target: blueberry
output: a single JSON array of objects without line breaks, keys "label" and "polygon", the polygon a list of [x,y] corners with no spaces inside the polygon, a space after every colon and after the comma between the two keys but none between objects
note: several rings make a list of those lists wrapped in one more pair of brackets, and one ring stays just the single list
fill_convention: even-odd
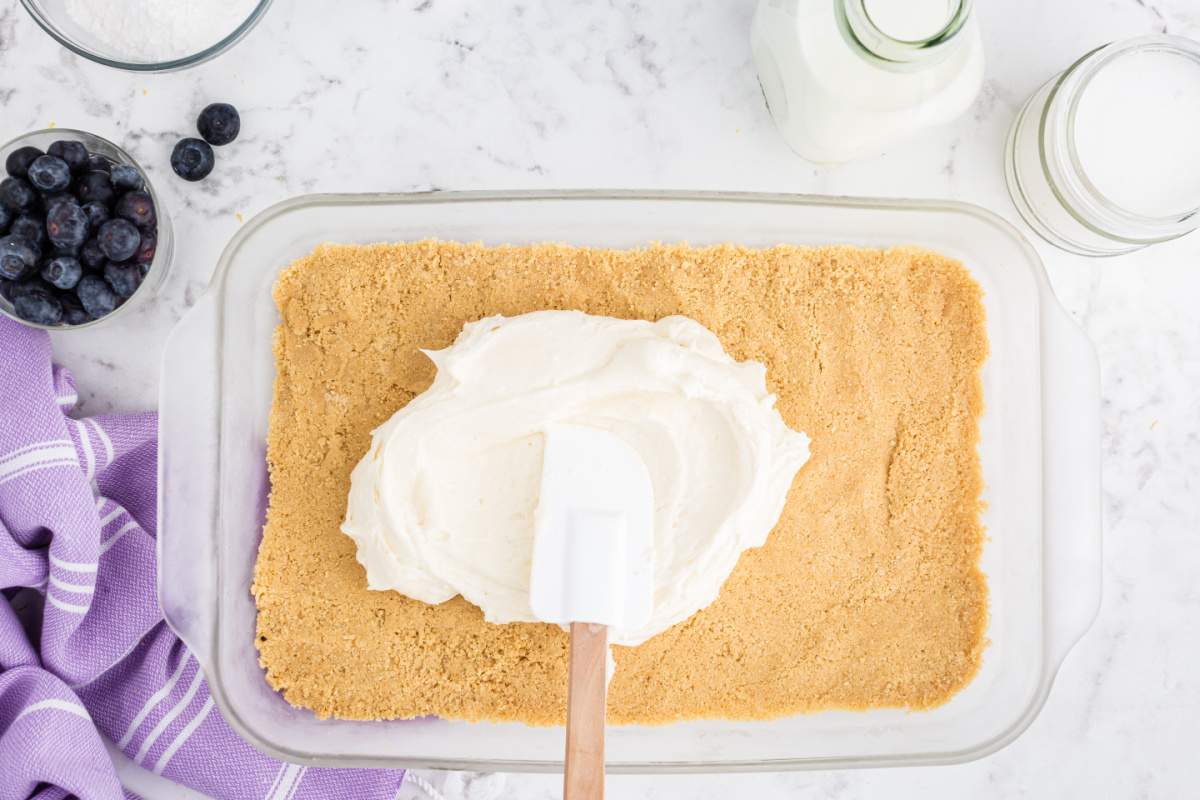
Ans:
[{"label": "blueberry", "polygon": [[29,165],[44,153],[36,147],[25,146],[15,150],[7,157],[5,166],[9,176],[20,178],[26,177]]},{"label": "blueberry", "polygon": [[36,287],[28,290],[19,292],[14,298],[13,303],[14,310],[17,316],[27,321],[37,324],[50,326],[59,324],[62,320],[63,312],[62,306],[58,299],[45,287]]},{"label": "blueberry", "polygon": [[214,103],[206,107],[200,114],[197,121],[197,129],[205,141],[214,146],[220,146],[228,144],[234,141],[240,133],[240,116],[235,107],[226,103]]},{"label": "blueberry", "polygon": [[36,200],[36,195],[32,187],[23,178],[11,177],[0,181],[0,202],[10,210],[20,212],[32,207]]},{"label": "blueberry", "polygon": [[82,172],[88,167],[89,154],[86,148],[81,142],[68,140],[60,140],[51,144],[47,151],[50,155],[57,156],[67,163],[72,172]]},{"label": "blueberry", "polygon": [[34,243],[40,249],[45,247],[47,235],[43,222],[28,214],[22,214],[13,221],[10,230],[10,235],[19,236],[30,242]]},{"label": "blueberry", "polygon": [[104,266],[103,276],[113,290],[119,297],[128,298],[136,291],[142,280],[142,276],[136,264],[123,264],[110,262]]},{"label": "blueberry", "polygon": [[101,250],[110,261],[123,262],[133,257],[140,245],[140,233],[134,225],[127,220],[118,218],[109,220],[101,225],[98,235]]},{"label": "blueberry", "polygon": [[93,270],[98,270],[102,268],[106,260],[106,258],[97,239],[93,238],[84,243],[79,253],[78,258],[85,268]]},{"label": "blueberry", "polygon": [[88,158],[87,169],[89,171],[110,172],[113,162],[103,155],[97,154],[90,154]]},{"label": "blueberry", "polygon": [[40,249],[36,244],[22,237],[10,234],[0,239],[0,277],[12,280],[19,280],[35,268],[41,256]]},{"label": "blueberry", "polygon": [[136,167],[129,165],[119,164],[113,166],[110,171],[112,184],[118,191],[135,191],[140,190],[144,187],[144,183],[141,174]]},{"label": "blueberry", "polygon": [[50,240],[56,247],[68,249],[81,247],[88,237],[91,231],[88,217],[86,213],[80,206],[64,202],[56,205],[46,217],[46,231]]},{"label": "blueberry", "polygon": [[94,201],[82,205],[82,207],[88,219],[91,232],[95,232],[103,222],[107,221],[111,216],[110,208],[102,203]]},{"label": "blueberry", "polygon": [[14,217],[13,212],[3,205],[0,205],[0,235],[5,234]]},{"label": "blueberry", "polygon": [[48,214],[57,205],[61,203],[67,203],[78,206],[79,202],[75,196],[69,193],[58,193],[43,196],[43,204]]},{"label": "blueberry", "polygon": [[28,180],[37,189],[46,193],[55,193],[65,191],[71,184],[71,171],[67,162],[55,155],[44,155],[37,158],[28,168]]},{"label": "blueberry", "polygon": [[139,247],[133,259],[135,263],[148,266],[154,259],[156,252],[157,239],[156,232],[151,231],[142,234]]},{"label": "blueberry", "polygon": [[137,227],[145,229],[152,227],[156,220],[154,204],[149,194],[141,191],[133,191],[122,195],[113,208],[113,214],[134,223]]},{"label": "blueberry", "polygon": [[77,259],[65,256],[59,256],[48,261],[41,271],[41,277],[48,283],[60,289],[73,289],[83,275],[83,267]]},{"label": "blueberry", "polygon": [[73,292],[60,292],[58,297],[63,309],[63,323],[70,325],[79,325],[89,322],[92,318],[83,307],[78,298]]},{"label": "blueberry", "polygon": [[87,313],[93,318],[98,318],[112,312],[119,304],[119,299],[105,280],[97,275],[87,274],[81,278],[76,288],[76,294]]},{"label": "blueberry", "polygon": [[197,181],[201,180],[211,173],[215,163],[215,157],[212,149],[209,144],[199,139],[191,138],[184,138],[177,143],[173,150],[171,157],[171,166],[178,176],[189,181]]},{"label": "blueberry", "polygon": [[81,203],[98,202],[111,206],[115,198],[115,193],[108,173],[99,171],[90,171],[83,174],[78,180],[75,187],[75,194]]}]

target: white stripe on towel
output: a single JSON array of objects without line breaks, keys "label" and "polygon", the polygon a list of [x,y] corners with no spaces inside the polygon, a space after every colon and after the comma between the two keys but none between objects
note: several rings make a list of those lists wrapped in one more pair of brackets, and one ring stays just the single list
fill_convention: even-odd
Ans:
[{"label": "white stripe on towel", "polygon": [[264,798],[268,799],[273,796],[275,790],[289,765],[288,763],[284,762],[280,766],[275,777]]},{"label": "white stripe on towel", "polygon": [[13,723],[28,715],[41,710],[55,709],[65,711],[76,715],[90,722],[91,718],[86,709],[78,703],[60,699],[49,699],[34,703],[24,708],[13,721]]},{"label": "white stripe on towel", "polygon": [[28,451],[9,459],[0,466],[0,484],[34,467],[38,467],[53,462],[59,462],[78,463],[78,458],[73,445],[68,443],[48,446]]},{"label": "white stripe on towel", "polygon": [[159,703],[168,696],[180,678],[185,668],[192,658],[190,650],[185,652],[174,672],[163,686],[149,698],[130,724],[125,734],[118,743],[118,747],[123,750],[130,742],[136,731]]},{"label": "white stripe on towel", "polygon": [[93,563],[71,562],[62,560],[51,554],[50,561],[52,565],[68,571],[84,573],[95,573],[97,570],[97,565]]},{"label": "white stripe on towel", "polygon": [[68,592],[84,594],[90,594],[94,593],[95,585],[80,584],[76,584],[63,581],[52,575],[49,578],[49,584],[55,587]]},{"label": "white stripe on towel", "polygon": [[136,754],[134,760],[140,764],[156,741],[169,726],[189,705],[199,688],[203,677],[202,671],[197,667],[192,681],[182,699],[173,707],[167,713],[149,733]]},{"label": "white stripe on towel", "polygon": [[87,480],[91,480],[95,474],[95,455],[92,446],[87,428],[78,420],[70,420],[75,426],[85,458],[85,473]]},{"label": "white stripe on towel", "polygon": [[282,771],[276,784],[270,794],[266,796],[266,800],[286,800],[290,795],[295,784],[305,769],[298,764],[287,764]]},{"label": "white stripe on towel", "polygon": [[86,614],[90,606],[71,603],[68,603],[57,598],[47,591],[46,598],[51,604],[60,609],[71,613]]},{"label": "white stripe on towel", "polygon": [[295,780],[292,785],[291,789],[284,800],[290,800],[295,797],[307,772],[308,767],[302,767],[297,775]]},{"label": "white stripe on towel", "polygon": [[138,529],[138,522],[131,520],[124,525],[112,536],[100,545],[99,554],[103,555],[120,539],[127,533],[132,530]]},{"label": "white stripe on towel", "polygon": [[24,446],[0,456],[0,465],[4,464],[22,454],[32,450],[58,446],[67,445],[72,445],[71,441],[67,439],[59,439],[40,442]]},{"label": "white stripe on towel", "polygon": [[111,464],[114,458],[114,450],[112,442],[106,431],[103,428],[94,418],[89,418],[85,421],[90,422],[105,447],[106,455],[106,459],[105,466]]},{"label": "white stripe on towel", "polygon": [[78,468],[78,462],[77,458],[64,459],[66,458],[30,465],[19,471],[0,478],[0,485],[20,477],[43,469],[47,469],[55,467],[71,467]]},{"label": "white stripe on towel", "polygon": [[160,757],[153,767],[153,772],[160,775],[168,762],[198,728],[212,709],[214,703],[210,696],[203,705],[196,717],[184,727]]},{"label": "white stripe on towel", "polygon": [[125,513],[125,509],[118,504],[115,505],[117,506],[100,520],[100,524],[102,528],[106,526],[120,516]]}]

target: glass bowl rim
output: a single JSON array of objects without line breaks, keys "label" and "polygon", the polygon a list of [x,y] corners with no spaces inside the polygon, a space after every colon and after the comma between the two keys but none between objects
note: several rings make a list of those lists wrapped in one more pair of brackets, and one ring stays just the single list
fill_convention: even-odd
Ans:
[{"label": "glass bowl rim", "polygon": [[138,73],[154,73],[175,71],[189,68],[213,59],[234,45],[256,26],[271,5],[272,0],[258,0],[254,9],[234,30],[215,43],[194,54],[164,61],[152,62],[142,62],[124,61],[103,56],[79,43],[60,30],[38,0],[20,0],[21,4],[41,29],[68,50],[97,64],[120,70]]}]

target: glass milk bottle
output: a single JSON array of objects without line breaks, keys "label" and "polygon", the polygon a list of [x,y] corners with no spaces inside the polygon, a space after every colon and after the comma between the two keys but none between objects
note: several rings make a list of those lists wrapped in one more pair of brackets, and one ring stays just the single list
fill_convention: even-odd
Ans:
[{"label": "glass milk bottle", "polygon": [[789,146],[802,157],[817,162],[839,162],[874,156],[922,129],[951,121],[970,106],[982,85],[984,66],[982,44],[972,12],[972,0],[760,0],[752,25],[751,40],[754,59],[770,112]]}]

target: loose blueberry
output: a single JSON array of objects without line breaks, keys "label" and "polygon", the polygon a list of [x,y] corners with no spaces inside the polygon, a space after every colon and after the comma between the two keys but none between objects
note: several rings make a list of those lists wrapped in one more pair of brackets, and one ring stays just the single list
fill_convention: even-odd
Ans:
[{"label": "loose blueberry", "polygon": [[13,221],[10,230],[11,235],[18,236],[34,244],[40,249],[44,248],[47,237],[44,223],[33,216],[28,214],[22,214]]},{"label": "loose blueberry", "polygon": [[88,167],[89,154],[86,148],[80,141],[60,140],[50,144],[47,152],[60,158],[68,164],[72,172],[82,172]]},{"label": "loose blueberry", "polygon": [[122,264],[111,262],[105,265],[103,273],[105,279],[113,290],[119,297],[128,298],[136,291],[142,280],[142,276],[136,264]]},{"label": "loose blueberry", "polygon": [[59,289],[69,290],[76,286],[83,274],[83,267],[77,259],[64,256],[59,256],[48,261],[41,271],[42,279]]},{"label": "loose blueberry", "polygon": [[98,270],[102,268],[107,259],[104,254],[97,239],[93,238],[84,243],[79,253],[79,260],[87,269]]},{"label": "loose blueberry", "polygon": [[104,222],[111,218],[111,214],[110,209],[103,203],[92,201],[81,206],[88,218],[90,230],[94,233],[100,226]]},{"label": "loose blueberry", "polygon": [[98,235],[101,250],[110,261],[122,262],[132,258],[137,251],[141,240],[140,233],[134,225],[127,220],[118,218],[109,220],[101,225]]},{"label": "loose blueberry", "polygon": [[10,234],[0,239],[0,277],[12,280],[19,280],[35,268],[40,258],[40,248],[34,243],[22,237]]},{"label": "loose blueberry", "polygon": [[118,191],[131,191],[142,190],[144,183],[141,174],[136,167],[131,165],[119,164],[113,166],[110,171],[112,184]]},{"label": "loose blueberry", "polygon": [[12,211],[20,212],[32,207],[36,200],[36,195],[32,187],[23,178],[11,177],[0,181],[0,203]]},{"label": "loose blueberry", "polygon": [[14,310],[17,316],[27,321],[37,324],[50,326],[59,324],[62,320],[63,312],[62,306],[58,299],[47,289],[43,287],[38,287],[17,294],[13,301]]},{"label": "loose blueberry", "polygon": [[46,219],[46,231],[52,244],[60,248],[67,249],[80,248],[91,233],[89,219],[85,211],[79,206],[64,202],[55,206],[48,215]]},{"label": "loose blueberry", "polygon": [[138,227],[144,229],[152,227],[156,221],[154,204],[149,194],[145,192],[133,191],[122,195],[113,208],[113,213],[117,216],[128,220]]},{"label": "loose blueberry", "polygon": [[214,146],[220,146],[228,144],[234,141],[240,133],[240,116],[235,107],[226,103],[215,103],[206,107],[200,114],[197,121],[197,129],[205,141]]},{"label": "loose blueberry", "polygon": [[184,138],[177,143],[173,150],[171,157],[171,165],[176,174],[187,181],[197,181],[201,180],[211,173],[215,163],[215,157],[211,146],[203,140],[192,138]]},{"label": "loose blueberry", "polygon": [[87,274],[81,278],[76,288],[76,294],[83,307],[92,318],[98,318],[112,312],[119,304],[119,299],[105,280],[97,275]]},{"label": "loose blueberry", "polygon": [[156,254],[157,236],[155,231],[142,233],[141,242],[133,259],[134,262],[140,264],[148,266],[154,259]]},{"label": "loose blueberry", "polygon": [[25,146],[15,150],[7,157],[5,165],[8,176],[22,178],[26,177],[29,165],[44,153],[40,149],[30,146]]},{"label": "loose blueberry", "polygon": [[28,180],[36,188],[45,193],[56,193],[65,191],[71,185],[71,169],[67,162],[55,155],[43,155],[36,159],[28,168]]},{"label": "loose blueberry", "polygon": [[108,173],[97,171],[89,171],[79,178],[75,187],[75,194],[81,203],[98,202],[111,206],[115,198],[115,192]]}]

